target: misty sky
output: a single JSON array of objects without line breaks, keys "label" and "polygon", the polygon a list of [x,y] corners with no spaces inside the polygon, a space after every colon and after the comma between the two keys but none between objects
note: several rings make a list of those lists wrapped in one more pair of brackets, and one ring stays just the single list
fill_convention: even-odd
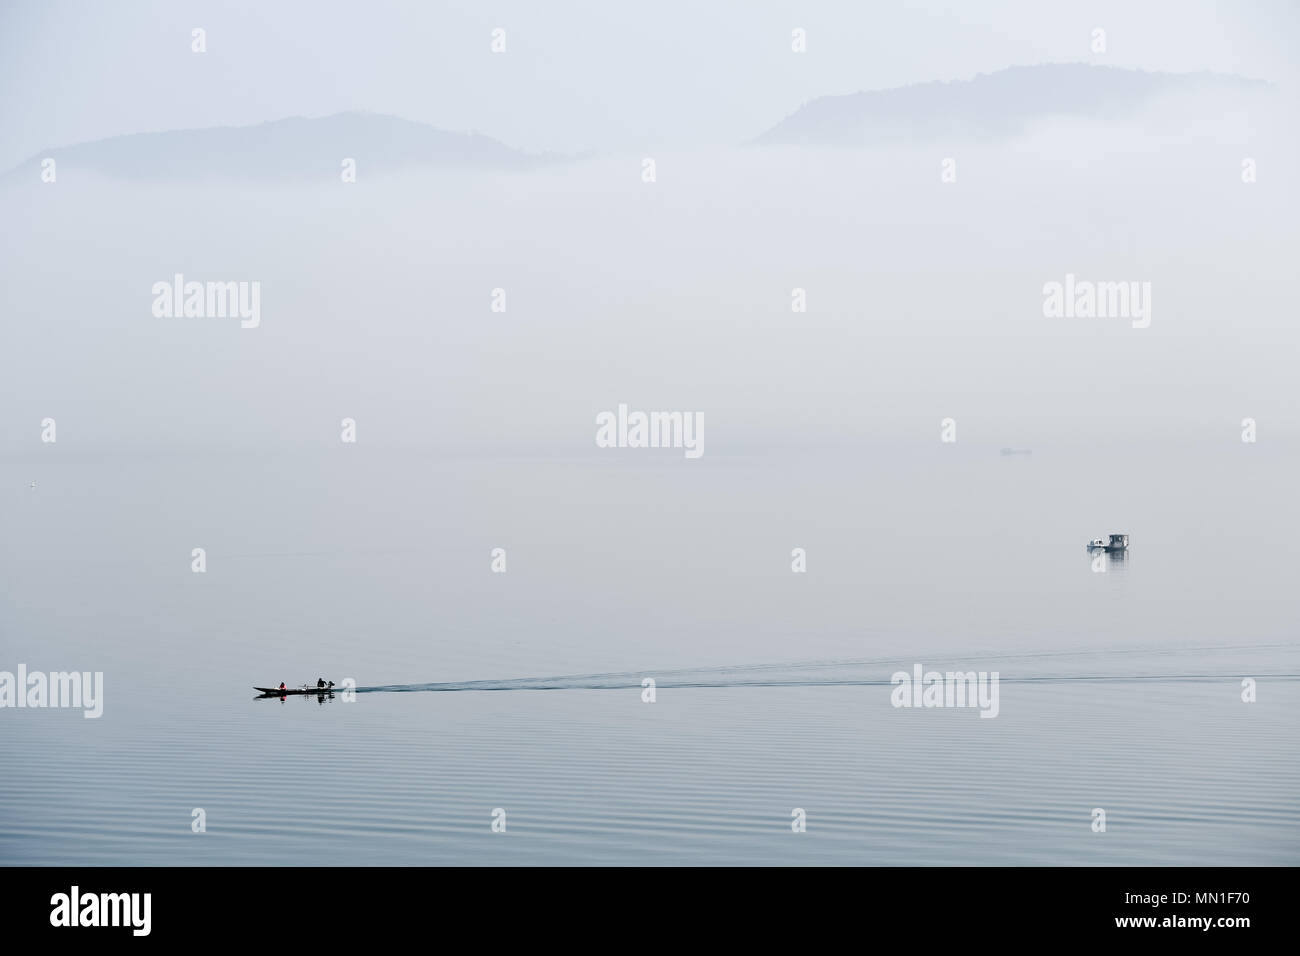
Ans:
[{"label": "misty sky", "polygon": [[[750,139],[814,97],[933,80],[963,79],[1016,64],[1080,61],[1164,71],[1215,70],[1266,79],[1292,90],[1297,76],[1293,51],[1300,14],[1293,3],[1132,2],[1044,3],[1026,0],[970,5],[948,2],[891,3],[695,2],[664,0],[646,6],[579,0],[564,2],[373,2],[329,7],[307,2],[125,2],[105,4],[5,0],[0,15],[0,165],[8,168],[45,148],[132,132],[261,122],[293,115],[321,115],[354,108],[390,113],[453,130],[476,130],[523,149],[567,151],[732,144]],[[797,26],[808,30],[808,54],[790,54],[790,30]],[[1101,57],[1088,49],[1093,27],[1107,29],[1108,52]],[[207,29],[208,53],[190,52],[190,30],[197,25]],[[490,31],[499,26],[507,31],[507,54],[489,52]]]}]

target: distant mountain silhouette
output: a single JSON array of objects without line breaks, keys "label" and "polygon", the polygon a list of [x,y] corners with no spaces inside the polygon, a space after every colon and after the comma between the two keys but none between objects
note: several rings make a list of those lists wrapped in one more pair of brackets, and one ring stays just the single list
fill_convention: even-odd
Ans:
[{"label": "distant mountain silhouette", "polygon": [[80,169],[121,179],[163,182],[206,180],[269,181],[339,179],[344,157],[356,160],[359,181],[376,173],[415,168],[526,169],[561,159],[554,155],[528,155],[481,134],[448,132],[420,123],[368,112],[346,112],[320,118],[294,117],[251,126],[204,128],[133,134],[45,150],[5,174],[5,179],[26,173],[37,179],[43,158],[55,158],[60,177]]},{"label": "distant mountain silhouette", "polygon": [[822,97],[813,100],[753,141],[759,145],[784,144],[855,146],[1003,139],[1024,131],[1037,121],[1058,116],[1114,120],[1136,114],[1161,95],[1210,91],[1257,92],[1273,89],[1269,83],[1207,72],[1187,74],[1157,73],[1084,64],[1047,64],[1012,67],[966,81],[922,83],[886,90]]}]

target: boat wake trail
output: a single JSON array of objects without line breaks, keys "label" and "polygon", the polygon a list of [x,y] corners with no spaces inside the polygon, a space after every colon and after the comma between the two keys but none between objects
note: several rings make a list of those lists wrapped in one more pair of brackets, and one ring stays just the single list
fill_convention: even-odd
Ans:
[{"label": "boat wake trail", "polygon": [[[1223,648],[1204,648],[1174,652],[1188,659],[1172,662],[1167,651],[1148,652],[1145,659],[1134,660],[1124,652],[1105,654],[1095,651],[1013,655],[992,655],[946,661],[935,658],[923,663],[925,672],[998,671],[1000,683],[1240,682],[1243,677],[1281,681],[1300,680],[1300,660],[1295,660],[1294,644]],[[355,688],[360,693],[562,690],[607,690],[640,688],[648,678],[659,688],[726,688],[864,686],[890,686],[892,675],[900,670],[910,673],[916,662],[893,659],[804,662],[635,671],[525,678],[378,685]],[[1279,669],[1265,671],[1257,665],[1266,662]]]}]

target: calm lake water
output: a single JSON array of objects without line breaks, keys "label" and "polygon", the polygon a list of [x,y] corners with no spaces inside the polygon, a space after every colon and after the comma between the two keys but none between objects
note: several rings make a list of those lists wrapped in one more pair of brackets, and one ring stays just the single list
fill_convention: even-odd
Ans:
[{"label": "calm lake water", "polygon": [[[53,453],[5,458],[0,496],[0,669],[103,671],[104,714],[90,721],[74,710],[0,710],[0,861],[10,864],[676,864],[1294,864],[1300,861],[1300,648],[1291,580],[1297,512],[1278,461],[1222,454],[1215,470],[1196,469],[1176,454],[1135,451],[1121,480],[1101,483],[1064,450],[1002,457],[995,448],[898,449],[868,462],[798,451],[779,461],[728,452],[723,437],[699,462],[592,452],[507,458],[390,450],[343,457],[331,448],[252,456]],[[999,716],[984,720],[975,709],[894,709],[889,676],[915,665],[999,672]],[[251,685],[312,682],[318,675],[364,688],[355,698],[255,700]],[[1088,538],[1121,529],[1134,535],[1131,556],[1099,570],[1082,548]],[[791,573],[791,548],[807,549],[808,573]],[[1242,678],[1258,680],[1258,702],[1242,703]],[[507,573],[490,572],[494,547],[507,549]],[[206,548],[207,572],[191,572],[192,548]],[[657,680],[655,703],[641,701],[644,676]],[[791,832],[793,809],[806,811],[807,833]],[[1106,833],[1091,831],[1093,808],[1106,810]],[[206,833],[191,832],[193,809],[205,810]],[[506,832],[491,831],[493,809],[506,811]]]}]

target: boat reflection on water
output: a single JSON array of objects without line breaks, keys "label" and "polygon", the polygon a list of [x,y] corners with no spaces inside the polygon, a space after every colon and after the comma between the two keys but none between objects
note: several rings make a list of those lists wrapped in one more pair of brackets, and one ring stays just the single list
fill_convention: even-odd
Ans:
[{"label": "boat reflection on water", "polygon": [[1093,573],[1101,573],[1110,570],[1124,570],[1129,559],[1127,550],[1111,551],[1100,549],[1089,549],[1089,559]]},{"label": "boat reflection on water", "polygon": [[308,693],[283,694],[278,692],[264,693],[256,695],[253,699],[258,700],[279,699],[283,704],[291,696],[307,699],[315,699],[321,706],[328,700],[334,700],[336,693],[332,690],[321,690]]}]

